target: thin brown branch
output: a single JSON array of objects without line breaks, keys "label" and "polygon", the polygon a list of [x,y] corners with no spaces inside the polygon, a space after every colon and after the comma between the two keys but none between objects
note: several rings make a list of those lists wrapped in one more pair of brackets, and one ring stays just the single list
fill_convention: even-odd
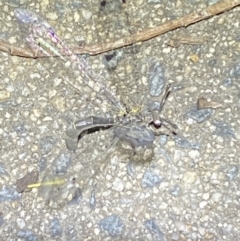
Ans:
[{"label": "thin brown branch", "polygon": [[0,39],[0,50],[9,54],[13,56],[18,56],[22,57],[31,58],[48,57],[46,56],[39,56],[30,48],[23,48],[14,46],[11,44],[7,42],[1,41]]},{"label": "thin brown branch", "polygon": [[[87,53],[91,55],[95,55],[115,49],[130,45],[136,43],[146,41],[150,39],[170,31],[182,27],[186,27],[197,22],[207,19],[211,17],[230,10],[240,5],[240,0],[226,0],[208,7],[205,9],[198,11],[192,13],[178,19],[169,21],[168,22],[156,27],[128,36],[118,40],[107,43],[86,46],[75,48],[73,49],[74,53],[79,54]],[[16,47],[6,42],[0,41],[0,50],[8,53],[12,55],[31,58],[50,57],[38,52],[34,52],[34,51],[28,48],[28,49]]]},{"label": "thin brown branch", "polygon": [[182,27],[186,27],[192,24],[203,20],[219,14],[223,12],[227,11],[239,5],[240,5],[240,0],[225,0],[225,1],[213,5],[203,10],[196,12],[190,14],[178,19],[170,21],[164,24],[139,33],[134,34],[118,40],[113,42],[107,43],[100,45],[85,46],[77,49],[75,49],[75,53],[88,53],[93,55],[109,51],[110,50],[115,49],[136,43],[145,41],[165,33],[178,28]]}]

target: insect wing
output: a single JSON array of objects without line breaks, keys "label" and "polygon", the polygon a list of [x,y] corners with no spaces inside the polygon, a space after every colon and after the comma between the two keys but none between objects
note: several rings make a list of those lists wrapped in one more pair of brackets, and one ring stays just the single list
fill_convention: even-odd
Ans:
[{"label": "insect wing", "polygon": [[122,141],[124,141],[128,143],[134,148],[144,146],[150,146],[153,142],[155,140],[155,136],[153,132],[145,126],[139,126],[135,125],[137,126],[119,126],[114,128],[114,135]]}]

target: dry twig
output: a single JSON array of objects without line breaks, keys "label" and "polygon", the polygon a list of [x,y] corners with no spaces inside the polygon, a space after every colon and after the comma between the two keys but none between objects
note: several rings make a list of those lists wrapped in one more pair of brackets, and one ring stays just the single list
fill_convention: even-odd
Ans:
[{"label": "dry twig", "polygon": [[[226,0],[219,3],[215,4],[207,8],[187,15],[178,19],[169,21],[162,25],[131,35],[118,40],[103,44],[99,45],[100,44],[85,46],[72,49],[74,53],[79,54],[87,53],[91,55],[95,55],[115,49],[130,45],[139,42],[145,41],[165,33],[178,28],[182,27],[186,27],[197,22],[207,19],[211,17],[227,11],[236,7],[240,5],[240,0]],[[0,41],[0,50],[8,53],[13,56],[19,56],[28,58],[32,58],[49,57],[42,53],[36,52],[29,48],[24,48],[16,47],[4,41]]]}]

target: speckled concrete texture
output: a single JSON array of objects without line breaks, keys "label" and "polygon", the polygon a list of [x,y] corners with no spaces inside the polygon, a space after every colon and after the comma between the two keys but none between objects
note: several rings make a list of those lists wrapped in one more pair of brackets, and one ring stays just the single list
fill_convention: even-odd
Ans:
[{"label": "speckled concrete texture", "polygon": [[[177,125],[176,135],[172,135],[171,131],[165,130],[167,135],[158,135],[151,146],[137,149],[135,153],[128,144],[114,139],[114,128],[94,132],[81,136],[76,152],[69,151],[65,146],[66,130],[71,122],[91,115],[105,117],[117,114],[111,103],[103,107],[98,95],[83,83],[81,88],[77,90],[70,85],[71,80],[78,78],[78,72],[59,58],[30,59],[11,56],[4,52],[0,53],[0,234],[1,240],[147,240],[240,240],[240,192],[239,117],[240,45],[239,18],[240,8],[238,7],[227,12],[184,28],[178,29],[147,41],[96,56],[83,55],[96,72],[101,74],[104,68],[108,69],[106,84],[116,91],[121,100],[129,109],[150,107],[162,98],[164,86],[172,83],[172,89],[161,114],[165,118]],[[148,29],[206,7],[217,2],[208,0],[168,1],[163,0],[107,1],[45,0],[38,2],[34,1],[2,0],[0,4],[0,38],[16,46],[24,47],[27,28],[20,28],[14,16],[14,9],[24,8],[35,12],[47,20],[68,46],[73,47],[96,43],[100,44]],[[19,193],[22,187],[16,184],[28,173],[32,173],[31,182],[52,182],[51,186],[43,186]],[[176,48],[169,46],[169,39],[180,36],[191,37],[201,42],[194,44],[181,44]],[[205,109],[197,110],[198,98],[205,98],[210,106]],[[111,61],[104,55],[115,56]],[[60,185],[62,179],[67,181]]]}]

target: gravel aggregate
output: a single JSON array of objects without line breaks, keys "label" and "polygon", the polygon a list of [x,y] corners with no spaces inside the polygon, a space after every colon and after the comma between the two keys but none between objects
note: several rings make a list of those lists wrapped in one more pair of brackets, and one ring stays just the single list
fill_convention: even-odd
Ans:
[{"label": "gravel aggregate", "polygon": [[[239,111],[240,103],[239,98],[240,60],[239,7],[229,11],[192,25],[172,31],[144,42],[95,56],[84,55],[96,72],[102,74],[105,67],[109,75],[104,79],[107,85],[116,92],[129,109],[135,110],[139,107],[146,110],[159,103],[166,85],[171,83],[172,89],[161,114],[166,119],[177,125],[176,136],[166,129],[166,134],[153,136],[146,147],[141,146],[142,140],[135,140],[136,151],[122,139],[118,140],[114,134],[114,128],[104,129],[82,135],[79,139],[77,150],[73,152],[68,150],[65,144],[66,130],[71,122],[91,115],[105,117],[113,116],[116,112],[111,103],[105,103],[98,94],[83,84],[80,90],[76,90],[67,83],[79,77],[77,72],[67,66],[58,58],[47,58],[35,59],[15,57],[3,52],[0,53],[0,240],[15,240],[35,241],[40,240],[220,240],[240,240],[240,198]],[[16,8],[24,8],[36,12],[50,23],[53,28],[70,47],[93,44],[101,44],[148,29],[219,2],[215,0],[164,1],[166,0],[104,1],[48,0],[38,1],[1,0],[0,5],[0,38],[16,46],[25,46],[24,33],[19,27],[13,13]],[[202,41],[201,45],[181,44],[175,48],[168,45],[170,39],[176,36],[192,36]],[[219,104],[220,108],[197,109],[198,98],[203,98]],[[42,186],[28,190],[29,182],[35,182],[31,172]]]}]

